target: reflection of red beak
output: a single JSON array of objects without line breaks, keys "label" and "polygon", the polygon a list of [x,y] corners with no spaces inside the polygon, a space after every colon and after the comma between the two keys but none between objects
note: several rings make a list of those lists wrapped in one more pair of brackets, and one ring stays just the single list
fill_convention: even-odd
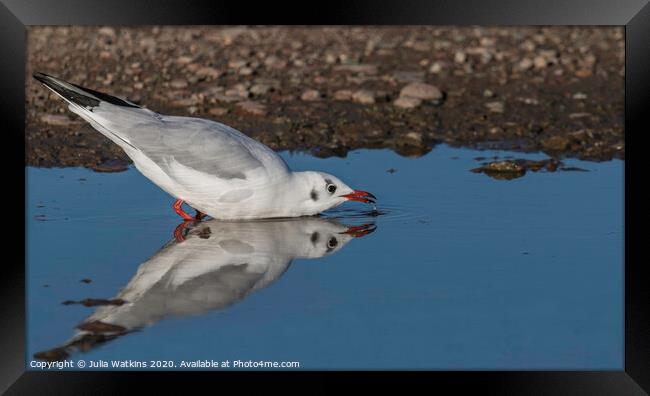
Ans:
[{"label": "reflection of red beak", "polygon": [[373,224],[362,224],[364,225],[354,226],[350,226],[346,231],[339,233],[341,234],[345,234],[350,235],[354,237],[361,237],[369,234],[375,231],[377,227]]},{"label": "reflection of red beak", "polygon": [[357,201],[365,203],[372,203],[374,204],[376,199],[377,199],[374,195],[368,192],[359,190],[353,190],[353,192],[348,194],[342,195],[342,197],[346,198],[349,200],[353,201]]}]

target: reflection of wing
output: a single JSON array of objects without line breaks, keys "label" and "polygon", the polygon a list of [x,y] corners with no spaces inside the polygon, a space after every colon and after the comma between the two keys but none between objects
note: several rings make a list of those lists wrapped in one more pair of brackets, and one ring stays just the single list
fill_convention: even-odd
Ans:
[{"label": "reflection of wing", "polygon": [[223,124],[207,120],[183,117],[162,117],[160,122],[149,122],[136,124],[121,132],[129,142],[157,164],[172,178],[179,178],[183,172],[190,170],[197,171],[223,179],[251,179],[268,176],[269,171],[275,175],[288,173],[288,166],[279,156],[267,147],[236,130]]}]

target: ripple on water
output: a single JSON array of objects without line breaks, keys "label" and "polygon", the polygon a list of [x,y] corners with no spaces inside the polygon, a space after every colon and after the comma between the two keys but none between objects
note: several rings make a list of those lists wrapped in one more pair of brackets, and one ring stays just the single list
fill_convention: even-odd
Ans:
[{"label": "ripple on water", "polygon": [[323,217],[345,220],[357,220],[364,219],[366,220],[381,221],[381,223],[401,223],[403,224],[416,222],[421,223],[426,223],[430,222],[429,216],[425,215],[425,211],[421,208],[399,205],[386,205],[382,204],[373,209],[359,208],[339,207],[322,212]]}]

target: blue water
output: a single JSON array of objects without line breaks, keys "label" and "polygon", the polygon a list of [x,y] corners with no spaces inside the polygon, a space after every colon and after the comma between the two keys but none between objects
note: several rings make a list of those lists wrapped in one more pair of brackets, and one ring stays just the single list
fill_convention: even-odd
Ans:
[{"label": "blue water", "polygon": [[[479,165],[473,157],[497,155],[541,159],[544,155],[468,150],[440,146],[419,159],[404,158],[388,150],[358,150],[343,158],[318,159],[305,154],[282,153],[293,170],[323,170],[338,175],[351,187],[373,192],[379,199],[378,209],[387,213],[377,217],[363,215],[369,208],[359,203],[348,203],[329,213],[316,227],[330,227],[329,220],[346,225],[374,224],[377,230],[365,236],[338,242],[337,250],[320,258],[297,259],[267,284],[224,307],[190,312],[204,293],[232,286],[228,277],[195,278],[177,290],[165,283],[129,317],[139,326],[105,343],[69,350],[71,360],[97,361],[101,360],[172,361],[177,369],[182,360],[298,361],[301,369],[623,369],[623,161],[597,163],[566,160],[566,165],[586,168],[589,172],[531,173],[510,182],[467,171]],[[103,174],[77,168],[55,169],[27,168],[27,310],[28,323],[27,366],[35,353],[64,345],[75,336],[75,327],[89,318],[98,308],[61,304],[67,300],[116,297],[133,278],[141,265],[180,246],[190,246],[190,239],[160,251],[171,239],[180,218],[170,209],[173,199],[132,168],[124,173]],[[210,239],[191,239],[205,244],[194,251],[216,260],[223,260],[223,253],[209,253],[220,239],[280,238],[264,250],[271,261],[281,249],[298,249],[301,222],[275,225],[289,231],[253,227],[244,238],[239,230],[213,225]],[[187,263],[180,274],[189,280],[206,259]]]}]

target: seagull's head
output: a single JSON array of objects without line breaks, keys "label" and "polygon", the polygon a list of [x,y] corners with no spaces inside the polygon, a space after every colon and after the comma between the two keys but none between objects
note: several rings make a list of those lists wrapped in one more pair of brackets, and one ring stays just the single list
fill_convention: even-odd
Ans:
[{"label": "seagull's head", "polygon": [[315,214],[337,206],[347,201],[355,201],[374,204],[376,199],[374,195],[365,191],[353,189],[336,177],[327,173],[309,171],[311,172],[299,172],[302,186],[300,190],[304,196],[298,197],[309,214]]}]

